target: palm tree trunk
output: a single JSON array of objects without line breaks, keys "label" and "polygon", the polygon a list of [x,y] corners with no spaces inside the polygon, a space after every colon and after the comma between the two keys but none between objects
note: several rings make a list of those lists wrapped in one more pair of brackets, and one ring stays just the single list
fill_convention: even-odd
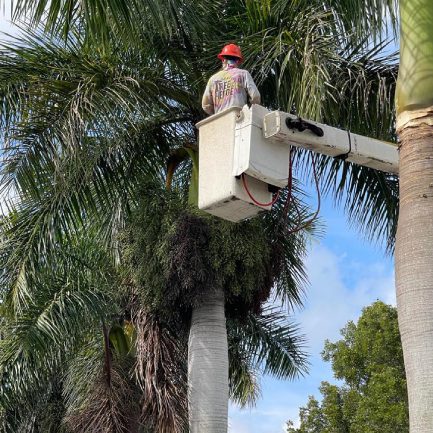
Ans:
[{"label": "palm tree trunk", "polygon": [[401,143],[399,172],[400,178],[400,204],[395,256],[398,316],[403,348],[408,389],[410,433],[431,433],[433,429],[433,220],[433,22],[433,11],[431,0],[400,0],[400,65],[396,91],[397,127]]},{"label": "palm tree trunk", "polygon": [[411,433],[432,433],[433,427],[433,251],[433,106],[431,110],[419,111],[410,122],[400,128],[400,207],[395,257],[398,313],[404,356],[407,381]]},{"label": "palm tree trunk", "polygon": [[217,292],[207,295],[202,304],[193,310],[189,340],[188,355],[188,396],[190,433],[226,433],[228,421],[228,350],[226,324],[224,308],[224,295],[221,288]]}]

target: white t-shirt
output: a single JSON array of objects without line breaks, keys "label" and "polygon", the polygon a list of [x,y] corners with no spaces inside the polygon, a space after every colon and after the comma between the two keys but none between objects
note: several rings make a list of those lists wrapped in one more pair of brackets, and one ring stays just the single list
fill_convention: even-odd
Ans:
[{"label": "white t-shirt", "polygon": [[220,71],[212,76],[208,82],[202,100],[202,106],[204,111],[208,114],[214,114],[231,107],[237,107],[242,108],[247,102],[249,95],[251,104],[260,104],[260,94],[249,72],[245,70],[234,67],[230,67]]}]

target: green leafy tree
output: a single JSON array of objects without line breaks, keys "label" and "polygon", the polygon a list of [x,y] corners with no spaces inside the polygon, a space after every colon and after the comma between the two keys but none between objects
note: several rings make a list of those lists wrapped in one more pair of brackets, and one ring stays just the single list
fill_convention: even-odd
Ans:
[{"label": "green leafy tree", "polygon": [[294,428],[293,425],[294,425],[292,421],[287,421],[287,433],[322,433],[324,430],[326,421],[325,420],[325,416],[319,402],[312,396],[309,396],[309,400],[306,407],[302,407],[299,412],[301,425],[299,429]]},{"label": "green leafy tree", "polygon": [[343,338],[335,343],[326,342],[323,354],[324,360],[331,362],[335,377],[343,381],[343,385],[339,386],[323,382],[320,388],[322,399],[321,404],[311,396],[306,407],[300,409],[301,424],[298,429],[288,426],[288,433],[329,433],[333,432],[350,433],[405,433],[409,431],[407,395],[403,356],[398,326],[396,309],[378,301],[363,310],[357,324],[350,321],[341,332]]}]

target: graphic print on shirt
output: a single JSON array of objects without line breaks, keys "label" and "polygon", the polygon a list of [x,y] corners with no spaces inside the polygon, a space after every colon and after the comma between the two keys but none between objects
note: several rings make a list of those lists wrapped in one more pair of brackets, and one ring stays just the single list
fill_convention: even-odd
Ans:
[{"label": "graphic print on shirt", "polygon": [[205,112],[210,115],[220,112],[232,107],[236,107],[241,108],[248,103],[249,96],[251,104],[260,104],[260,94],[251,76],[248,71],[233,67],[229,67],[219,72],[210,77],[204,93],[202,97],[202,107]]},{"label": "graphic print on shirt", "polygon": [[237,95],[242,92],[244,92],[243,79],[242,74],[237,74],[231,73],[229,69],[228,71],[221,71],[218,75],[213,84],[213,88],[212,90],[215,107],[216,110],[225,105],[228,101],[233,99]]}]

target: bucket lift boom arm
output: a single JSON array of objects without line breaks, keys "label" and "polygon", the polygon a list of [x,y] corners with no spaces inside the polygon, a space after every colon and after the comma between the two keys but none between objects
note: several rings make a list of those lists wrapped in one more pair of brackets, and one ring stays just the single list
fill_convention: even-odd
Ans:
[{"label": "bucket lift boom arm", "polygon": [[367,137],[352,133],[348,131],[315,122],[306,121],[290,114],[279,111],[274,111],[265,115],[263,121],[263,133],[265,138],[284,142],[291,145],[307,149],[360,165],[395,174],[398,174],[398,150],[396,144]]}]

